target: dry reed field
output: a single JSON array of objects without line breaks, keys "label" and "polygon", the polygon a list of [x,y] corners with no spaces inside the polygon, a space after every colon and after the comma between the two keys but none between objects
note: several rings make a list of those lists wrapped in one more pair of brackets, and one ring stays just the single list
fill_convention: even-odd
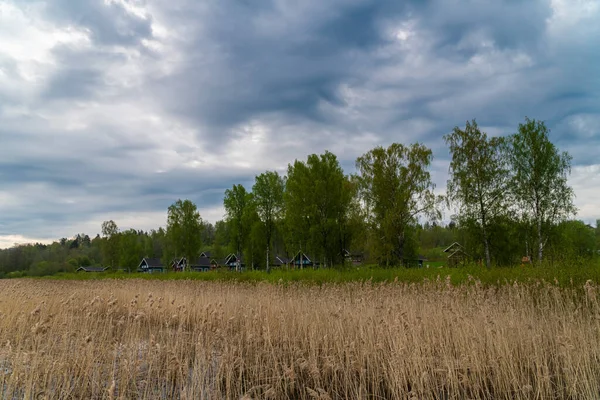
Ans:
[{"label": "dry reed field", "polygon": [[385,284],[355,283],[319,286],[175,281],[111,280],[90,281],[46,281],[26,280],[0,280],[0,399],[253,399],[414,399],[600,399],[600,313],[597,290],[591,282],[577,289],[561,288],[545,283],[484,288],[476,280],[456,287],[442,279],[421,284],[389,283]]}]

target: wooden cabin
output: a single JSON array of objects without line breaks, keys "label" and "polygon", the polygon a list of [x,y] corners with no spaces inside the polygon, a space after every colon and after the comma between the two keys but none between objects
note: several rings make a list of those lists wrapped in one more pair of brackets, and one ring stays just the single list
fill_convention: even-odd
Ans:
[{"label": "wooden cabin", "polygon": [[237,271],[241,272],[241,271],[245,270],[245,264],[243,261],[241,256],[233,253],[231,253],[224,259],[218,260],[212,259],[213,264],[227,268],[231,271]]},{"label": "wooden cabin", "polygon": [[137,270],[138,272],[151,273],[164,272],[165,268],[160,259],[158,258],[143,258],[138,266]]},{"label": "wooden cabin", "polygon": [[291,263],[291,265],[295,268],[302,269],[308,267],[315,267],[319,265],[319,263],[311,257],[307,255],[304,252],[300,251],[292,258]]},{"label": "wooden cabin", "polygon": [[195,271],[198,272],[206,272],[210,271],[214,268],[210,258],[201,256],[189,264],[189,270]]},{"label": "wooden cabin", "polygon": [[458,242],[454,242],[448,247],[443,252],[448,254],[447,258],[447,262],[449,267],[456,267],[460,265],[464,265],[468,260],[469,256],[464,250],[462,246]]}]

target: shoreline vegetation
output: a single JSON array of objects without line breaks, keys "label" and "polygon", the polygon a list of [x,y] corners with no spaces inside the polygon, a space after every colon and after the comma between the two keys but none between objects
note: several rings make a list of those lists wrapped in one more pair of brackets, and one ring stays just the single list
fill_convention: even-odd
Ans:
[{"label": "shoreline vegetation", "polygon": [[521,283],[549,282],[565,287],[581,286],[589,281],[600,284],[600,259],[586,259],[568,266],[564,263],[505,267],[494,267],[489,269],[479,265],[469,265],[464,267],[448,268],[438,262],[422,268],[386,268],[371,266],[319,269],[301,269],[297,270],[275,269],[268,273],[262,270],[238,272],[230,271],[190,272],[170,272],[150,274],[146,273],[111,272],[93,273],[63,273],[42,277],[34,277],[34,279],[65,280],[101,280],[110,279],[177,280],[252,283],[298,283],[315,284],[359,282],[383,283],[388,282],[421,283],[442,279],[449,279],[452,284],[461,284],[476,280],[485,285],[499,286],[516,282]]},{"label": "shoreline vegetation", "polygon": [[502,399],[558,398],[573,399],[595,398],[600,392],[600,311],[598,285],[589,281],[564,288],[549,280],[488,286],[472,276],[459,285],[442,276],[417,285],[400,281],[377,282],[373,281],[315,285],[295,282],[287,285],[257,282],[132,279],[109,279],[78,281],[46,279],[0,279],[0,398],[177,399],[214,398],[267,399],[336,399],[341,398],[438,399],[443,398]]}]

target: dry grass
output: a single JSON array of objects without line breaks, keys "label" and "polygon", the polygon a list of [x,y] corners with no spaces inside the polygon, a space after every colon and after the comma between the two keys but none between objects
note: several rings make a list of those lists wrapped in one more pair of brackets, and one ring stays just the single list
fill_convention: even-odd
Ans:
[{"label": "dry grass", "polygon": [[57,399],[178,398],[182,399],[249,398],[333,399],[337,398],[412,399],[480,398],[493,399],[544,398],[598,398],[600,394],[600,312],[596,287],[589,283],[578,291],[545,284],[483,288],[475,282],[455,287],[442,280],[421,285],[353,283],[318,287],[176,281],[54,281],[12,280],[0,282],[0,399]]}]

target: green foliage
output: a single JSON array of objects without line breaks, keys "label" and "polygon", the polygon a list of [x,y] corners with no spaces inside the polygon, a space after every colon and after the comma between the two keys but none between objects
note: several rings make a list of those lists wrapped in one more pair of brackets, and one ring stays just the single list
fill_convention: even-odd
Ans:
[{"label": "green foliage", "polygon": [[552,245],[552,251],[556,253],[555,257],[562,257],[562,261],[567,262],[574,259],[581,258],[585,259],[593,257],[596,250],[596,244],[595,229],[581,221],[565,221],[556,226],[553,232],[555,234],[551,237]]},{"label": "green foliage", "polygon": [[535,227],[537,235],[538,260],[542,261],[544,248],[549,238],[549,233],[553,225],[564,220],[575,213],[573,202],[574,193],[571,187],[567,185],[567,178],[570,173],[571,158],[567,152],[560,153],[554,144],[550,142],[548,135],[549,131],[543,122],[526,118],[525,124],[519,124],[518,132],[510,137],[509,158],[513,175],[512,188],[518,208],[525,220]]},{"label": "green foliage", "polygon": [[194,203],[189,200],[178,200],[168,208],[167,229],[166,234],[169,252],[167,257],[185,257],[188,261],[193,260],[198,257],[202,243],[201,242],[201,235],[203,226],[201,217]]},{"label": "green foliage", "polygon": [[568,263],[544,264],[542,268],[533,266],[513,267],[498,267],[486,268],[474,265],[458,268],[447,268],[431,263],[430,268],[389,268],[367,267],[340,269],[330,268],[326,269],[274,270],[269,273],[262,271],[233,272],[225,271],[150,274],[129,274],[119,273],[97,274],[61,274],[51,277],[57,279],[74,279],[78,280],[111,279],[188,280],[246,282],[270,282],[274,284],[310,284],[319,285],[361,281],[367,284],[382,282],[402,282],[419,284],[428,281],[448,282],[452,284],[480,284],[492,287],[501,285],[518,283],[539,285],[544,283],[581,288],[589,280],[600,284],[600,261],[578,264]]},{"label": "green foliage", "polygon": [[252,197],[242,185],[233,185],[232,189],[226,189],[223,202],[226,213],[226,220],[229,226],[233,246],[237,254],[241,254],[242,250],[245,246],[252,227],[251,225],[246,224],[245,217],[248,213],[248,208],[251,207]]},{"label": "green foliage", "polygon": [[433,192],[435,186],[428,171],[432,158],[432,151],[419,143],[407,147],[401,144],[395,143],[386,148],[377,147],[357,159],[356,164],[358,171],[359,195],[364,205],[368,223],[374,237],[372,244],[376,259],[381,263],[387,265],[394,265],[402,262],[405,256],[405,248],[407,241],[407,233],[410,226],[415,226],[419,215],[436,218],[440,215],[436,205],[438,201]]},{"label": "green foliage", "polygon": [[315,154],[310,155],[306,163],[296,160],[294,164],[288,166],[288,176],[286,181],[285,200],[285,229],[287,233],[288,247],[294,251],[301,250],[308,252],[326,265],[341,264],[342,250],[349,245],[351,233],[349,221],[349,208],[354,195],[354,187],[345,176],[336,156],[328,151],[319,156]]},{"label": "green foliage", "polygon": [[253,194],[257,213],[264,228],[266,247],[266,266],[268,272],[270,270],[271,262],[270,250],[276,225],[282,216],[283,210],[284,179],[275,171],[268,171],[257,176],[252,190]]},{"label": "green foliage", "polygon": [[455,127],[452,133],[444,136],[452,157],[449,170],[450,176],[447,186],[447,199],[459,206],[459,218],[463,224],[474,224],[479,231],[479,236],[483,245],[487,268],[491,267],[490,240],[493,220],[505,213],[509,202],[507,158],[504,150],[505,142],[503,138],[488,138],[486,133],[480,130],[474,119],[471,123],[467,121],[465,130]]},{"label": "green foliage", "polygon": [[437,249],[441,248],[442,250],[458,240],[456,236],[456,229],[451,227],[446,227],[435,223],[426,222],[423,227],[420,227],[417,232],[419,237],[420,247],[425,251],[425,249]]},{"label": "green foliage", "polygon": [[115,266],[119,259],[120,245],[119,241],[120,239],[118,225],[112,220],[102,222],[101,232],[104,237],[103,248],[104,264],[110,266]]},{"label": "green foliage", "polygon": [[144,257],[145,243],[144,236],[139,234],[136,230],[131,229],[121,233],[120,242],[120,250],[119,267],[133,272],[139,264],[141,259]]},{"label": "green foliage", "polygon": [[263,251],[267,246],[265,230],[265,226],[261,221],[256,209],[256,204],[251,196],[251,200],[247,206],[243,218],[243,223],[250,229],[243,253],[245,258],[245,262],[248,268],[254,269],[267,268],[264,264],[264,255]]},{"label": "green foliage", "polygon": [[74,271],[75,268],[66,266],[60,263],[49,261],[39,261],[41,262],[34,263],[27,273],[30,276],[46,276],[55,274],[61,272],[67,272]]}]

